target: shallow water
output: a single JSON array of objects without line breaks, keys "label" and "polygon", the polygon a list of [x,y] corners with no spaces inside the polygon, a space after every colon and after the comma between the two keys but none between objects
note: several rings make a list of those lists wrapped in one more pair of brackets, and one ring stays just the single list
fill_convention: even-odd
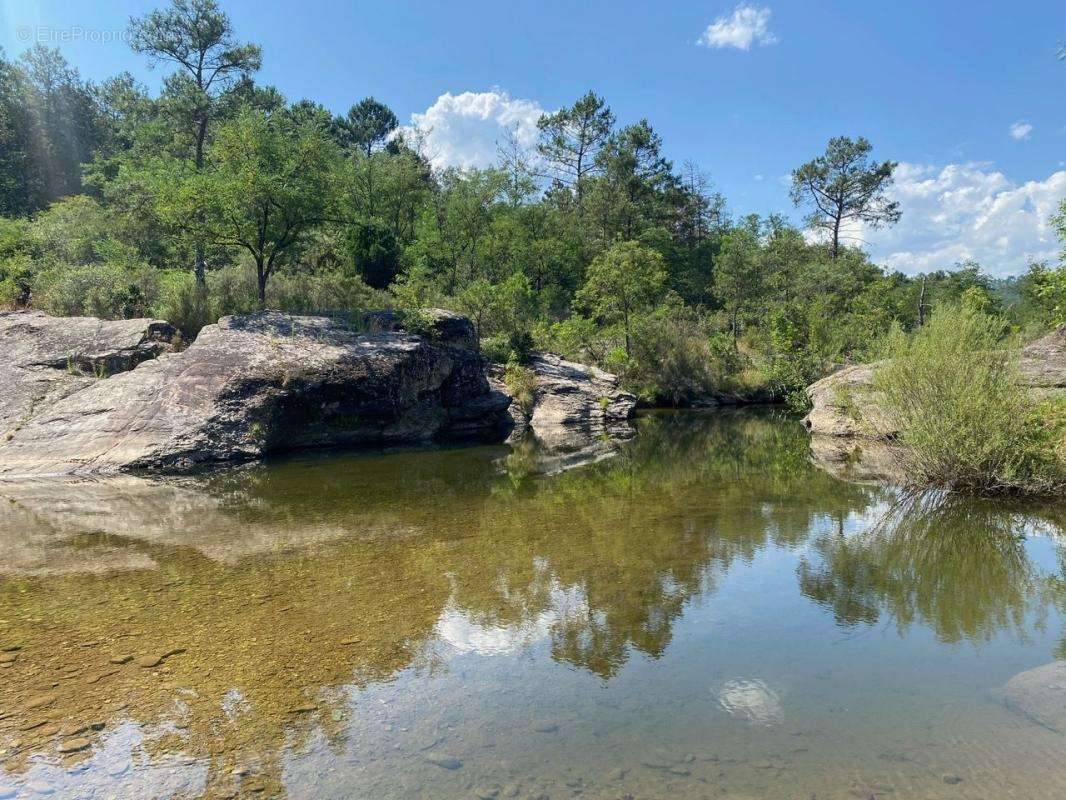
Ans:
[{"label": "shallow water", "polygon": [[690,413],[646,415],[629,443],[594,445],[585,464],[523,448],[486,447],[290,459],[172,483],[126,478],[95,482],[46,481],[0,487],[0,797],[581,798],[1060,798],[1066,795],[1066,737],[1008,711],[994,691],[1018,672],[1052,661],[1065,650],[1060,612],[1065,603],[1061,510],[972,502],[898,504],[891,489],[845,482],[811,465],[806,435],[795,421],[769,413]]}]

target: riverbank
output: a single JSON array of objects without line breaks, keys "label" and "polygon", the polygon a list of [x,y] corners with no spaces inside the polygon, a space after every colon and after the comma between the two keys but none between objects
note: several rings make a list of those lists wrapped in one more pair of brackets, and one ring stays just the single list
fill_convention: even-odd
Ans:
[{"label": "riverbank", "polygon": [[807,388],[812,409],[803,421],[815,441],[828,438],[858,445],[816,443],[815,448],[827,452],[846,450],[884,451],[904,484],[916,489],[932,488],[974,494],[1032,495],[1061,498],[1066,490],[1066,325],[1052,331],[1016,352],[1004,346],[1001,319],[957,308],[939,309],[926,326],[908,335],[899,332],[888,344],[888,357],[881,362],[848,366]]}]

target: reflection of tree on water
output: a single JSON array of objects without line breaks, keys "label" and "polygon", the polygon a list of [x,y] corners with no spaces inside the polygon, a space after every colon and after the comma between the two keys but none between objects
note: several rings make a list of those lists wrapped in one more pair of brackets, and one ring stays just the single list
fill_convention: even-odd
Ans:
[{"label": "reflection of tree on water", "polygon": [[802,593],[831,610],[841,625],[871,624],[887,612],[902,630],[918,622],[931,627],[943,642],[985,641],[1007,628],[1024,637],[1024,618],[1029,607],[1042,605],[1040,587],[1058,579],[1040,575],[1025,551],[1024,536],[1033,532],[1034,513],[1042,509],[1004,507],[1003,503],[931,494],[910,498],[893,506],[877,524],[850,537],[840,530],[819,537],[813,544],[822,561],[803,560],[797,570]]},{"label": "reflection of tree on water", "polygon": [[[770,541],[785,545],[803,542],[816,517],[865,509],[880,491],[841,483],[807,467],[807,439],[799,426],[766,416],[715,414],[703,416],[664,414],[642,418],[638,437],[624,444],[618,457],[547,479],[532,477],[525,470],[480,510],[476,535],[445,565],[457,578],[453,603],[485,628],[519,628],[521,620],[551,611],[551,584],[578,591],[583,600],[578,613],[560,613],[550,631],[554,656],[609,678],[627,661],[630,647],[657,659],[671,641],[673,624],[691,597],[713,591],[715,576],[727,571],[736,559],[749,560]],[[553,581],[543,579],[546,568]]]},{"label": "reflection of tree on water", "polygon": [[[735,563],[751,560],[769,544],[799,546],[832,521],[859,516],[891,496],[880,488],[845,484],[809,466],[806,435],[799,425],[768,414],[654,414],[640,420],[640,433],[612,458],[546,478],[530,470],[500,473],[506,449],[489,448],[330,459],[303,459],[234,471],[155,490],[150,482],[126,486],[122,497],[64,487],[56,504],[39,491],[21,500],[48,528],[50,547],[68,549],[66,564],[91,558],[101,537],[113,550],[140,556],[114,562],[155,566],[94,575],[0,578],[0,644],[13,640],[25,646],[15,667],[0,672],[0,708],[14,712],[0,723],[0,737],[19,736],[23,747],[4,764],[16,773],[53,742],[17,729],[36,713],[22,710],[44,675],[80,667],[77,676],[63,680],[47,713],[62,720],[81,720],[121,698],[129,705],[107,719],[108,726],[128,716],[147,730],[170,718],[176,700],[187,708],[181,729],[144,745],[152,758],[181,750],[208,762],[208,796],[233,790],[235,768],[247,767],[268,793],[281,793],[283,753],[321,731],[341,748],[350,723],[345,686],[384,680],[415,665],[447,634],[505,653],[510,635],[522,646],[538,637],[550,643],[552,657],[610,679],[636,651],[656,659],[668,648],[675,623],[691,599],[708,594]],[[1013,620],[1033,579],[1009,537],[983,537],[972,556],[950,553],[972,543],[965,531],[989,524],[971,515],[937,543],[943,510],[916,510],[895,535],[874,532],[852,544],[830,535],[816,540],[827,566],[800,570],[805,591],[836,608],[845,622],[885,610],[902,620],[941,616],[937,629],[963,635],[987,629],[989,619]],[[187,652],[164,663],[165,672],[109,663],[110,656],[179,648]],[[961,581],[985,585],[974,608],[948,594]]]}]

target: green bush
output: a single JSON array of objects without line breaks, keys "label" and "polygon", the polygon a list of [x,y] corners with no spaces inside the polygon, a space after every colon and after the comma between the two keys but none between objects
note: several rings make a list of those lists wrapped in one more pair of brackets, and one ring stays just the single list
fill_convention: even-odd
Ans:
[{"label": "green bush", "polygon": [[32,278],[32,301],[34,306],[57,316],[92,316],[108,319],[132,318],[150,315],[158,294],[158,273],[147,265],[118,262],[84,264],[54,263]]},{"label": "green bush", "polygon": [[897,332],[889,341],[887,354],[890,359],[877,375],[876,388],[883,394],[887,412],[900,427],[900,455],[906,473],[914,484],[975,493],[1052,494],[1066,490],[1066,460],[1063,449],[1066,420],[1062,405],[1035,403],[1021,386],[1013,353],[1000,341],[1001,319],[961,307],[946,306],[939,309],[926,325],[910,336]]},{"label": "green bush", "polygon": [[507,362],[504,373],[504,382],[513,398],[527,416],[532,413],[535,400],[535,393],[537,386],[537,379],[535,374],[529,369],[521,365],[517,359],[513,357]]},{"label": "green bush", "polygon": [[644,400],[676,406],[690,404],[713,395],[721,389],[728,369],[728,348],[723,351],[709,322],[696,311],[683,305],[680,299],[675,296],[662,307],[639,320],[634,327],[631,356],[624,375],[624,384]]},{"label": "green bush", "polygon": [[[160,271],[158,299],[151,313],[169,321],[181,330],[186,339],[194,338],[204,325],[215,323],[221,316],[253,313],[259,310],[255,272],[249,265],[237,265],[208,272],[206,292],[196,285],[193,274],[186,270]],[[319,273],[278,273],[268,286],[266,308],[301,314],[326,314],[388,307],[391,298],[385,293],[370,288],[358,276],[349,276],[336,271],[326,271]]]},{"label": "green bush", "polygon": [[158,298],[152,310],[152,315],[166,320],[179,329],[184,339],[190,341],[197,335],[202,327],[217,321],[212,300],[207,292],[201,287],[197,286],[193,272],[185,270],[169,270],[160,272],[160,284]]}]

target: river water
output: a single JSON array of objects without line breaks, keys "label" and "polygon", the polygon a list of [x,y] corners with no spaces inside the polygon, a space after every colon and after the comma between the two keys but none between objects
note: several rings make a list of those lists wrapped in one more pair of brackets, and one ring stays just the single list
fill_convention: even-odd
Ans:
[{"label": "river water", "polygon": [[595,444],[582,458],[495,446],[293,458],[175,481],[120,478],[89,482],[56,480],[0,485],[0,798],[664,798],[895,798],[1061,798],[1066,796],[1066,736],[1007,709],[997,690],[1013,676],[1066,654],[1060,610],[1066,606],[1062,509],[928,498],[904,502],[892,488],[844,481],[812,464],[806,435],[797,421],[775,413],[678,412],[643,415],[632,441]]}]

